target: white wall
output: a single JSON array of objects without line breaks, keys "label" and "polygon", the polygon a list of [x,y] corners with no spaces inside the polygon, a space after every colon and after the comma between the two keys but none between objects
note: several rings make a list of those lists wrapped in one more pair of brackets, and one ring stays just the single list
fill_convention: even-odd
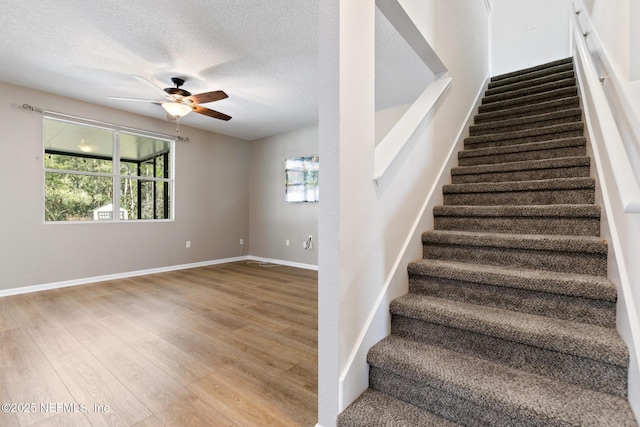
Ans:
[{"label": "white wall", "polygon": [[[374,1],[321,0],[321,26],[320,155],[324,162],[331,158],[330,172],[322,176],[323,192],[335,191],[331,198],[321,199],[319,231],[321,235],[319,301],[320,319],[319,342],[319,423],[324,427],[334,426],[338,409],[349,404],[353,397],[336,395],[336,375],[347,366],[368,318],[371,313],[424,201],[462,126],[488,74],[488,18],[484,3],[461,0],[407,0],[401,2],[449,70],[453,83],[440,106],[417,131],[379,189],[373,182],[373,169],[375,138],[374,99]],[[352,390],[363,385],[344,384],[344,390]],[[419,237],[414,249],[419,253]]]},{"label": "white wall", "polygon": [[564,58],[569,57],[569,0],[493,0],[492,5],[492,58],[491,65],[492,75],[497,75]]},{"label": "white wall", "polygon": [[[236,257],[240,255],[239,239],[249,237],[249,142],[186,127],[181,127],[181,135],[190,137],[190,142],[176,142],[176,168],[175,221],[162,223],[140,222],[101,224],[43,224],[43,146],[42,115],[18,108],[24,103],[55,111],[101,121],[170,134],[175,133],[175,126],[167,122],[135,115],[11,85],[0,83],[3,101],[0,106],[3,128],[0,137],[0,180],[3,189],[0,213],[0,290],[55,283],[115,274]],[[191,249],[185,249],[185,240],[191,240]]]},{"label": "white wall", "polygon": [[[293,264],[304,264],[308,266],[317,266],[318,262],[318,203],[285,203],[285,183],[284,160],[288,158],[318,155],[318,127],[311,127],[287,133],[252,141],[251,146],[250,175],[250,229],[248,245],[249,254],[256,257],[277,260],[285,260]],[[313,237],[313,247],[306,251],[302,245],[310,233]],[[320,157],[320,183],[323,177],[323,159]],[[320,188],[320,199],[323,195],[321,183]],[[285,243],[286,239],[291,243],[288,247]]]}]

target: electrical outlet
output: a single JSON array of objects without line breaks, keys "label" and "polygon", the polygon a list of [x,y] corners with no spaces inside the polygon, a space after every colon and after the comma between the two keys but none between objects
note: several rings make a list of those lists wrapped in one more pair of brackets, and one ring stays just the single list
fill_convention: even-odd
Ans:
[{"label": "electrical outlet", "polygon": [[244,244],[244,239],[241,238],[239,242],[241,246],[242,245]]},{"label": "electrical outlet", "polygon": [[290,244],[290,242],[288,238],[285,242],[286,246],[289,246]]},{"label": "electrical outlet", "polygon": [[309,234],[307,240],[303,242],[303,249],[307,250],[312,249],[313,245],[312,244],[312,236],[313,235]]},{"label": "electrical outlet", "polygon": [[192,247],[191,246],[191,241],[186,241],[185,247],[188,248]]}]

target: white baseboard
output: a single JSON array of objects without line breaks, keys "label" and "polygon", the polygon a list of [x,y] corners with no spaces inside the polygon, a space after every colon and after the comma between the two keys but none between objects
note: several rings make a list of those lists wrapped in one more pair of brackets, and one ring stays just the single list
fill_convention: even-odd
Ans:
[{"label": "white baseboard", "polygon": [[318,271],[318,265],[300,263],[282,260],[252,256],[248,256],[248,260],[271,264],[282,265],[298,268],[312,270]]},{"label": "white baseboard", "polygon": [[42,284],[2,290],[0,290],[0,297],[50,290],[89,284],[106,281],[173,271],[234,262],[248,260],[283,265],[305,269],[318,270],[318,266],[279,260],[246,256],[242,256],[192,263],[141,270],[105,275]]}]

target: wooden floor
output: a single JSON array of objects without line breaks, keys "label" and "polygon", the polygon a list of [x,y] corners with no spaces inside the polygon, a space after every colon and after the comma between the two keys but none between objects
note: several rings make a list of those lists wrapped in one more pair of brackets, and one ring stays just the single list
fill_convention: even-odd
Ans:
[{"label": "wooden floor", "polygon": [[0,426],[313,426],[317,421],[317,272],[282,266],[268,267],[246,262],[238,262],[0,298],[0,384]]}]

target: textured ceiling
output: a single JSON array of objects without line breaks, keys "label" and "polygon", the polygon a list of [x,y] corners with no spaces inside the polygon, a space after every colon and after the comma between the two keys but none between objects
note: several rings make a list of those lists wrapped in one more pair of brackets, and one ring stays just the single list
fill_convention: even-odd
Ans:
[{"label": "textured ceiling", "polygon": [[[318,61],[317,0],[222,0],[218,1],[118,0],[68,0],[44,1],[4,0],[0,17],[0,81],[23,86],[161,119],[165,117],[163,109],[155,104],[112,100],[108,96],[156,99],[154,91],[133,78],[132,74],[143,76],[162,88],[171,86],[170,78],[176,76],[186,79],[184,88],[195,94],[222,89],[230,98],[204,105],[234,117],[228,123],[196,114],[190,114],[181,120],[182,124],[250,140],[317,124]],[[414,101],[434,77],[381,14],[376,12],[376,101],[378,110]],[[22,100],[8,100],[18,104]]]}]

